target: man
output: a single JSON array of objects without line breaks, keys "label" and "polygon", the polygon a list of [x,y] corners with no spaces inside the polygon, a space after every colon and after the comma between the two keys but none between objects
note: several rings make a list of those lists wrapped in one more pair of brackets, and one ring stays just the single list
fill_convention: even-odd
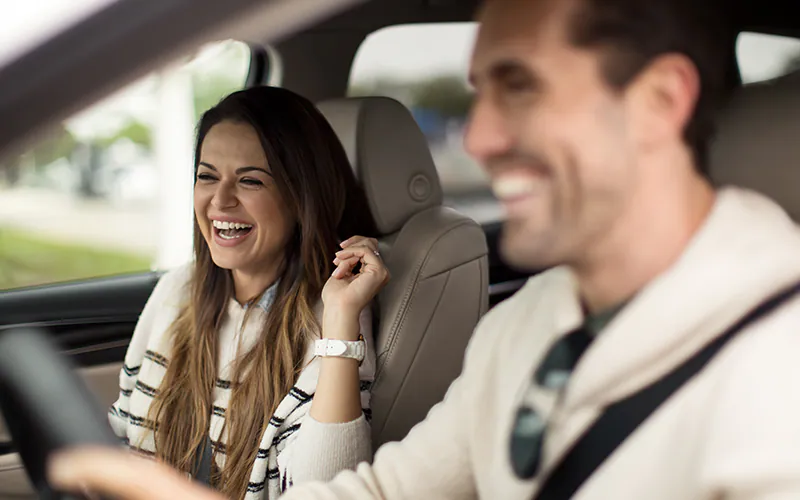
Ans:
[{"label": "man", "polygon": [[[372,463],[341,474],[330,484],[301,485],[289,490],[286,499],[458,498],[529,499],[604,409],[664,376],[774,293],[800,280],[800,231],[774,203],[756,193],[730,188],[715,192],[706,178],[714,105],[724,87],[725,37],[712,31],[714,18],[703,18],[694,2],[679,0],[488,0],[483,7],[470,77],[477,94],[464,144],[484,166],[507,213],[501,251],[509,263],[531,269],[550,268],[484,317],[468,349],[463,372],[440,405],[401,442],[382,446]],[[800,499],[800,390],[785,390],[800,379],[799,301],[793,299],[762,320],[744,329],[701,373],[679,390],[612,454],[575,495],[580,499]],[[156,469],[111,452],[89,450],[64,456],[51,470],[56,483],[75,487],[81,480],[96,490],[132,498],[130,472]],[[211,494],[158,469],[156,486],[138,485],[151,498],[214,498]],[[91,471],[108,459],[102,474]]]}]

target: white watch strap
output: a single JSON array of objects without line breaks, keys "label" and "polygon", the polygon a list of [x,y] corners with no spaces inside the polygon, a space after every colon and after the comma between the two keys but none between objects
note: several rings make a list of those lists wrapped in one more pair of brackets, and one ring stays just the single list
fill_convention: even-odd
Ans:
[{"label": "white watch strap", "polygon": [[315,356],[326,357],[341,357],[355,359],[360,362],[364,359],[366,351],[366,344],[363,340],[355,341],[346,341],[335,339],[321,339],[315,341]]}]

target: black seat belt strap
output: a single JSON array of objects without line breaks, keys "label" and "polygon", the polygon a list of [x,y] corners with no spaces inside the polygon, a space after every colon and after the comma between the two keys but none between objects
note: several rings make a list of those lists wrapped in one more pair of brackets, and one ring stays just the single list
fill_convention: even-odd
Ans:
[{"label": "black seat belt strap", "polygon": [[744,328],[771,312],[800,292],[800,283],[796,283],[762,303],[686,361],[659,380],[628,397],[609,406],[598,419],[579,439],[561,461],[545,479],[534,500],[566,500],[572,497],[601,464],[665,401],[708,364],[721,349]]},{"label": "black seat belt strap", "polygon": [[198,449],[199,452],[197,456],[194,478],[197,481],[205,485],[210,485],[210,478],[212,462],[212,447],[210,437],[206,437],[202,445]]}]

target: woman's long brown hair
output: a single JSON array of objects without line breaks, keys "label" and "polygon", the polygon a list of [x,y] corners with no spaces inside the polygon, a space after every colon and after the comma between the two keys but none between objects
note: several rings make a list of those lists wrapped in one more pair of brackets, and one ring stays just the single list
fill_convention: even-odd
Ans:
[{"label": "woman's long brown hair", "polygon": [[[247,122],[258,133],[270,168],[284,200],[296,221],[280,272],[275,300],[266,316],[263,331],[253,349],[237,360],[226,418],[226,460],[222,470],[213,469],[210,482],[228,498],[241,499],[245,495],[261,437],[277,405],[296,382],[306,353],[308,340],[320,331],[313,309],[332,270],[331,262],[339,241],[355,234],[376,235],[376,229],[364,194],[357,183],[342,146],[329,124],[311,102],[285,89],[266,87],[256,87],[234,93],[204,114],[199,123],[195,155],[195,173],[204,138],[213,126],[223,121]],[[155,436],[156,456],[181,471],[193,473],[198,451],[207,438],[213,392],[217,378],[217,338],[234,290],[231,271],[216,267],[195,218],[194,237],[194,270],[189,286],[189,297],[171,328],[170,360],[162,384],[150,410],[149,421],[157,422]]]}]

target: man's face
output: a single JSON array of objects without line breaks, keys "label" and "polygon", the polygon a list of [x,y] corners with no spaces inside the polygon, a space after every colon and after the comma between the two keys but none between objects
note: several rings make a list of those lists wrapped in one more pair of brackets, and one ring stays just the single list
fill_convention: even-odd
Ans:
[{"label": "man's face", "polygon": [[490,176],[495,194],[503,205],[507,215],[501,246],[501,252],[510,265],[532,269],[575,263],[592,244],[608,232],[631,196],[631,186],[635,179],[635,140],[630,132],[634,124],[624,92],[614,91],[604,81],[600,72],[600,54],[571,46],[566,28],[576,2],[555,0],[489,0],[480,16],[481,25],[472,61],[471,79],[477,93],[465,138],[465,147],[484,167]]}]

